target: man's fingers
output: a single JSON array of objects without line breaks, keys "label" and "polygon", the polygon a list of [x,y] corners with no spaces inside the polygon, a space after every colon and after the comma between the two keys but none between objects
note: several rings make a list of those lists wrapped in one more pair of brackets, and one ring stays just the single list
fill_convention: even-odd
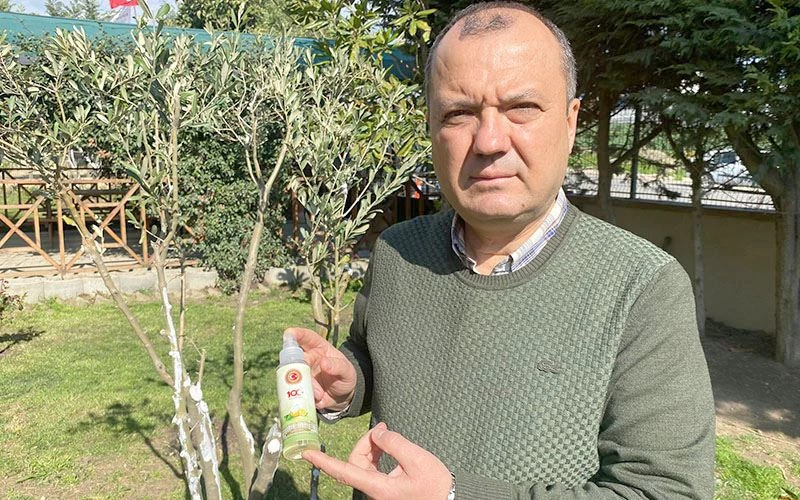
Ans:
[{"label": "man's fingers", "polygon": [[422,467],[426,467],[419,465],[419,457],[423,455],[430,455],[426,450],[408,440],[399,433],[388,430],[384,423],[382,428],[378,428],[378,424],[370,435],[374,444],[384,452],[392,456],[397,462],[402,469],[410,474]]},{"label": "man's fingers", "polygon": [[325,395],[324,391],[319,383],[313,376],[311,380],[312,384],[312,388],[315,400],[318,408],[325,408],[319,405],[324,404],[324,399]]},{"label": "man's fingers", "polygon": [[306,360],[312,367],[316,364],[319,358],[326,352],[333,349],[332,345],[314,331],[304,328],[295,327],[287,328],[284,333],[291,333],[295,338],[299,346],[303,349]]},{"label": "man's fingers", "polygon": [[375,427],[363,435],[354,446],[348,459],[349,462],[367,470],[377,470],[378,461],[383,453],[380,449],[376,448],[373,443],[370,434],[380,427],[385,431],[386,427],[385,423],[380,423]]},{"label": "man's fingers", "polygon": [[319,451],[313,450],[303,452],[302,457],[308,461],[331,477],[337,481],[348,485],[363,492],[368,496],[377,496],[379,492],[384,491],[386,476],[380,473],[363,469],[352,464],[344,462],[329,456]]},{"label": "man's fingers", "polygon": [[342,408],[352,397],[356,382],[356,374],[353,366],[344,355],[314,331],[303,328],[287,328],[284,333],[292,334],[304,351],[305,360],[310,365],[313,379],[315,406],[320,409],[328,408],[333,409]]},{"label": "man's fingers", "polygon": [[284,333],[291,333],[295,338],[300,346],[305,350],[306,348],[323,347],[327,344],[327,341],[314,331],[305,328],[295,327],[285,329]]},{"label": "man's fingers", "polygon": [[354,370],[351,363],[343,356],[339,357],[324,357],[319,362],[319,368],[320,370],[318,376],[323,379],[338,380],[346,380],[354,377]]}]

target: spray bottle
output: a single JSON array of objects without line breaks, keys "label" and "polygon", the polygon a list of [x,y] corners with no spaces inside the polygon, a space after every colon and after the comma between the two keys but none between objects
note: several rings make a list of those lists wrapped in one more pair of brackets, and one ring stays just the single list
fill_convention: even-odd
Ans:
[{"label": "spray bottle", "polygon": [[302,351],[292,333],[284,333],[283,340],[283,346],[279,356],[280,362],[277,372],[277,383],[280,417],[283,439],[283,457],[292,460],[299,460],[304,450],[320,450],[320,444],[316,411],[313,392],[311,371],[309,365],[305,362]]}]

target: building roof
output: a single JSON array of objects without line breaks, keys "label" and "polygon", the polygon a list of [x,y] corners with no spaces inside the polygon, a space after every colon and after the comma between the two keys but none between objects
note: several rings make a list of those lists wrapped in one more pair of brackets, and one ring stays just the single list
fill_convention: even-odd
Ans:
[{"label": "building roof", "polygon": [[[89,38],[104,37],[121,40],[130,40],[136,25],[130,24],[108,22],[5,12],[0,12],[0,32],[5,32],[12,43],[19,37],[28,38],[55,34],[57,29],[67,30],[82,29]],[[416,61],[411,55],[396,50],[391,53],[384,54],[383,63],[394,76],[403,79],[411,78]],[[211,40],[211,34],[205,30],[199,29],[172,27],[164,27],[163,32],[168,35],[173,36],[185,35],[192,37],[199,43]],[[304,48],[314,48],[317,43],[317,39],[307,38],[295,38],[295,45]],[[255,37],[250,34],[241,34],[246,39]]]}]

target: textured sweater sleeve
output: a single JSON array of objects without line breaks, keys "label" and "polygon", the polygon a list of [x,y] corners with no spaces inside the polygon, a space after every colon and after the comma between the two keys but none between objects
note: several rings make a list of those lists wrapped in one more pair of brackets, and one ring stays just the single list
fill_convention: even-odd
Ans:
[{"label": "textured sweater sleeve", "polygon": [[351,417],[361,415],[371,410],[372,381],[372,364],[367,346],[366,336],[367,316],[367,305],[371,289],[373,260],[370,264],[365,275],[364,283],[356,298],[353,316],[348,338],[339,348],[355,368],[357,378],[354,396],[348,409],[339,416],[342,417]]},{"label": "textured sweater sleeve", "polygon": [[569,489],[559,485],[515,485],[456,471],[456,499],[499,498],[570,499],[680,499],[713,499],[714,477],[714,446],[715,432],[713,399],[707,367],[697,332],[692,291],[688,276],[677,262],[673,261],[662,267],[636,300],[629,315],[610,382],[598,438],[599,470],[589,482]]}]

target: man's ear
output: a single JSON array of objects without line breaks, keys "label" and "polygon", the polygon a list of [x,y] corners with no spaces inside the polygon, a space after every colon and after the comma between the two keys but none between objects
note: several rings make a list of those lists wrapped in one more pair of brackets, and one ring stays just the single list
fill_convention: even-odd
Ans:
[{"label": "man's ear", "polygon": [[571,151],[573,147],[577,129],[577,122],[581,101],[577,98],[573,98],[568,105],[567,110],[567,123],[569,138],[569,150]]},{"label": "man's ear", "polygon": [[425,131],[427,135],[430,135],[430,111],[428,106],[426,102],[425,111]]}]

